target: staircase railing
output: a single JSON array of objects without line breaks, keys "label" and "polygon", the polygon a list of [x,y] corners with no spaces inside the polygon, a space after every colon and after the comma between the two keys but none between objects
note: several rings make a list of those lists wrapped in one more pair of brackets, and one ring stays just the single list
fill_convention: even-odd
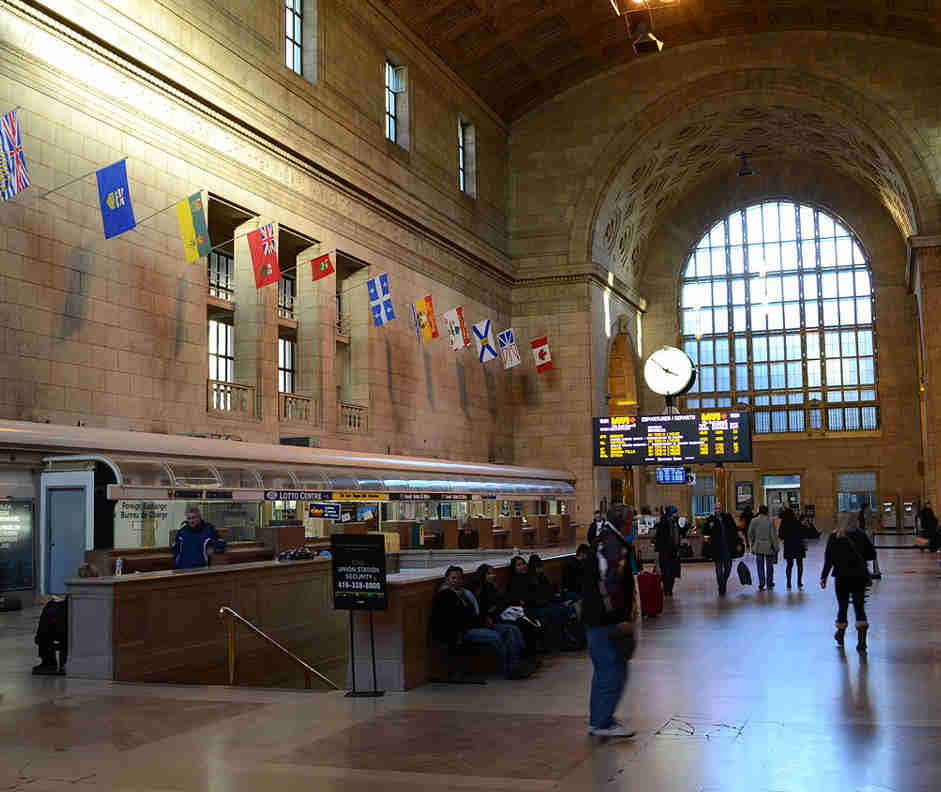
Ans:
[{"label": "staircase railing", "polygon": [[226,625],[227,633],[227,665],[229,685],[233,687],[236,683],[237,642],[236,638],[238,625],[242,624],[279,651],[283,653],[301,669],[305,676],[305,689],[312,689],[312,677],[315,676],[335,690],[340,690],[339,686],[276,641],[228,606],[222,606],[219,612],[220,617]]}]

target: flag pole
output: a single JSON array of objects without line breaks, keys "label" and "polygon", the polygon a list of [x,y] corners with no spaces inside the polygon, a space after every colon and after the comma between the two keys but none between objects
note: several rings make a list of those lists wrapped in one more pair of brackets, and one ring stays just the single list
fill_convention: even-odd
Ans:
[{"label": "flag pole", "polygon": [[[44,199],[49,195],[75,183],[97,172],[101,168],[96,168],[57,187],[40,194],[40,199]],[[124,156],[115,162],[126,161],[130,157]]]}]

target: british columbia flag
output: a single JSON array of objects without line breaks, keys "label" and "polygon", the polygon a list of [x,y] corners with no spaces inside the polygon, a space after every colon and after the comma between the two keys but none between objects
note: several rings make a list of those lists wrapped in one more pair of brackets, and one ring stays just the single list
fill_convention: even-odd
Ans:
[{"label": "british columbia flag", "polygon": [[31,182],[24,154],[19,123],[16,108],[0,117],[0,182],[0,198],[8,200],[23,190],[30,186]]},{"label": "british columbia flag", "polygon": [[263,245],[263,252],[266,256],[275,252],[275,241],[273,228],[273,224],[265,224],[259,228]]}]

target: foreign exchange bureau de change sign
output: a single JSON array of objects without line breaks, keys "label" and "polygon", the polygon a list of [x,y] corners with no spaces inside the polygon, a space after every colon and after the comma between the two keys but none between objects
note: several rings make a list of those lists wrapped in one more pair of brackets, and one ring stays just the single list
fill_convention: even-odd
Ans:
[{"label": "foreign exchange bureau de change sign", "polygon": [[334,610],[387,610],[385,541],[383,535],[358,535],[332,534],[331,541]]}]

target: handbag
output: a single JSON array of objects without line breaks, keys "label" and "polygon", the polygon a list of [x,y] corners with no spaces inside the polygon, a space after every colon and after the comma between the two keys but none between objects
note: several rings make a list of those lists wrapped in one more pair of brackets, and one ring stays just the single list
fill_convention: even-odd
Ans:
[{"label": "handbag", "polygon": [[737,572],[741,585],[751,585],[753,583],[749,567],[744,561],[740,561],[737,567]]}]

